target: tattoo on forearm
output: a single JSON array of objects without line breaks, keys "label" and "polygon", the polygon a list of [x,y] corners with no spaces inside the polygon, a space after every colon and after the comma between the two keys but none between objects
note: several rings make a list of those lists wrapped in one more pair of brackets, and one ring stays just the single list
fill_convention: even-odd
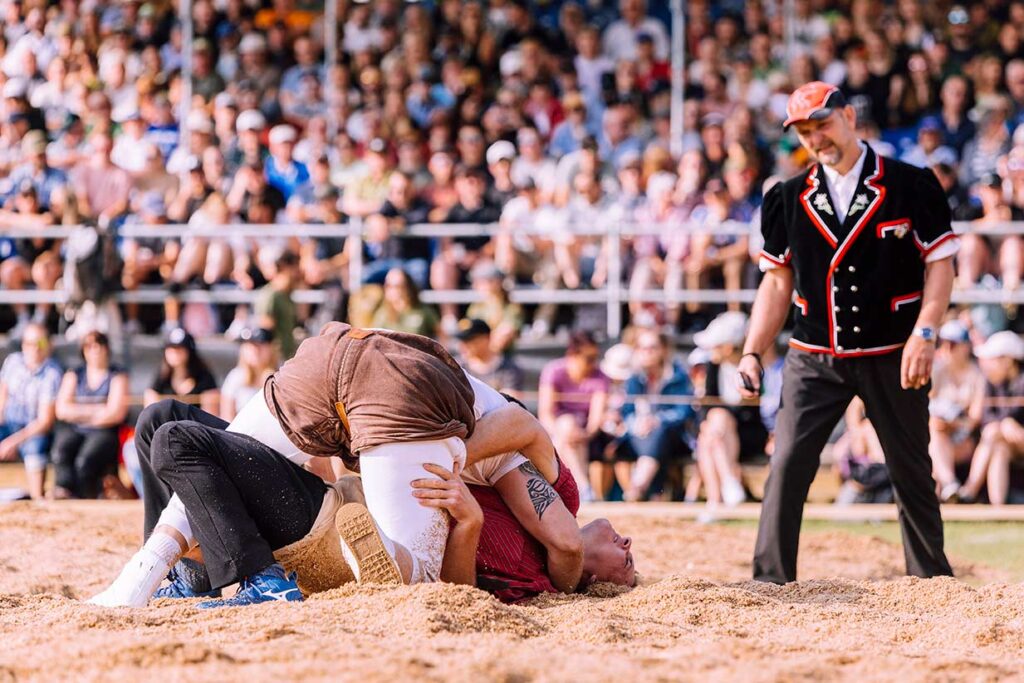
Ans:
[{"label": "tattoo on forearm", "polygon": [[519,470],[528,477],[526,485],[528,494],[537,514],[539,519],[552,503],[557,499],[558,495],[552,487],[543,477],[531,462],[525,462],[519,466]]}]

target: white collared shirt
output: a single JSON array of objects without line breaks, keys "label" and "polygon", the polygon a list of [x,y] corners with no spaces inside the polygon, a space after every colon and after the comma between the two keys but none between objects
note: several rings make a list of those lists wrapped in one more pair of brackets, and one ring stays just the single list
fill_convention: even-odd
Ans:
[{"label": "white collared shirt", "polygon": [[[861,148],[861,154],[853,166],[846,174],[842,175],[835,169],[822,163],[827,186],[837,218],[840,223],[844,222],[858,187],[866,158],[867,146],[864,142],[857,142]],[[929,263],[943,259],[953,255],[960,249],[960,238],[953,238],[940,245],[925,257],[925,261]]]},{"label": "white collared shirt", "polygon": [[861,142],[857,142],[861,149],[861,154],[850,170],[845,174],[841,175],[835,168],[822,164],[827,186],[837,218],[840,224],[844,222],[857,189],[866,158],[867,146]]}]

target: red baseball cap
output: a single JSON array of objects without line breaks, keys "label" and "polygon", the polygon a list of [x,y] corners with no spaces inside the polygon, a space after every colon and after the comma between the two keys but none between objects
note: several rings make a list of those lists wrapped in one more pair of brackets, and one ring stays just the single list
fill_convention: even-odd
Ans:
[{"label": "red baseball cap", "polygon": [[841,108],[847,104],[846,99],[838,87],[819,81],[813,81],[799,87],[789,97],[786,110],[787,118],[782,127],[787,128],[794,123],[806,120],[817,120],[825,118],[835,110]]}]

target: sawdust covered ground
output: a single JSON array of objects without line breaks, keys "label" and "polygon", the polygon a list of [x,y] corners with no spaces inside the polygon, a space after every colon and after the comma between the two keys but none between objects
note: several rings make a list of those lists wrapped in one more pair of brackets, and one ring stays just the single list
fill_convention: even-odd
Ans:
[{"label": "sawdust covered ground", "polygon": [[525,607],[505,606],[481,592],[464,587],[436,585],[396,589],[348,586],[301,603],[199,613],[188,603],[165,601],[140,610],[107,610],[78,603],[108,583],[136,543],[142,516],[138,503],[19,504],[0,507],[0,682],[42,680],[223,681],[372,680],[519,681],[539,680],[896,681],[1008,680],[1024,673],[1024,586],[1009,583],[996,571],[955,562],[957,571],[977,586],[954,580],[923,581],[903,578],[901,549],[870,537],[834,533],[808,534],[802,549],[801,583],[784,588],[746,582],[753,530],[631,517],[626,507],[612,522],[635,539],[636,562],[644,575],[643,586],[629,592],[602,585],[585,596],[546,596]]}]

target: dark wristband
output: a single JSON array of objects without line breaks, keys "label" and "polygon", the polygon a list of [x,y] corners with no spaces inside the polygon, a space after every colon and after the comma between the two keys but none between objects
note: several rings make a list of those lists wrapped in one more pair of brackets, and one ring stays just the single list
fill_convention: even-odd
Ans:
[{"label": "dark wristband", "polygon": [[761,355],[755,352],[749,352],[742,354],[741,358],[746,356],[750,356],[754,357],[762,371],[762,373],[764,368],[762,360]]}]

